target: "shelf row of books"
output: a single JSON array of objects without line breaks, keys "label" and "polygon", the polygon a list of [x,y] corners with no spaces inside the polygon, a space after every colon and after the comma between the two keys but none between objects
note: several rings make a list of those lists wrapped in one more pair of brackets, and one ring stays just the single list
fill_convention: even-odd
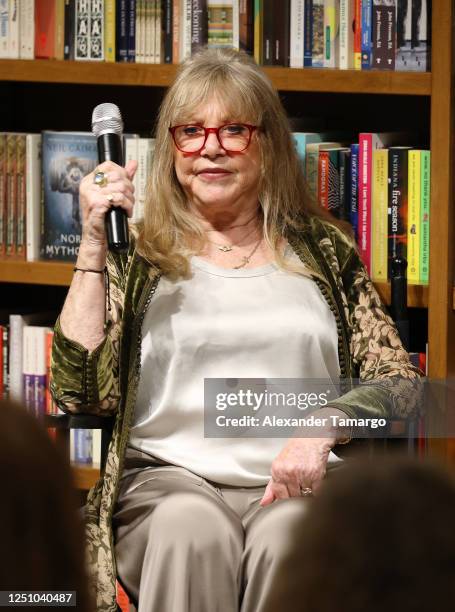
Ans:
[{"label": "shelf row of books", "polygon": [[[79,201],[79,185],[82,178],[97,166],[97,147],[95,135],[88,133],[45,131],[41,134],[0,133],[0,259],[36,261],[40,259],[62,261],[76,260],[81,232]],[[134,180],[136,201],[132,223],[143,216],[146,182],[153,154],[154,139],[142,138],[135,134],[126,134],[124,138],[125,160],[136,159],[139,165]]]},{"label": "shelf row of books", "polygon": [[408,138],[404,133],[360,133],[356,143],[327,140],[328,134],[306,133],[294,133],[299,154],[303,161],[308,188],[314,197],[337,218],[351,223],[361,256],[373,281],[386,282],[391,276],[391,260],[396,257],[403,257],[408,261],[407,277],[410,284],[429,284],[430,182],[430,171],[431,155],[429,150],[416,149],[399,144]]},{"label": "shelf row of books", "polygon": [[31,59],[35,58],[148,63],[179,63],[202,47],[230,47],[244,50],[253,55],[259,64],[272,66],[309,67],[371,70],[424,71],[430,70],[431,0],[259,0],[20,0],[0,0],[0,57]]},{"label": "shelf row of books", "polygon": [[[63,413],[53,402],[49,389],[53,327],[55,313],[43,312],[41,313],[23,313],[1,314],[0,329],[0,398],[4,399],[11,398],[24,405],[29,412],[39,418],[48,414],[52,415]],[[101,431],[89,429],[70,429],[70,460],[74,463],[99,466],[101,442]],[[51,436],[55,437],[54,431]]]}]

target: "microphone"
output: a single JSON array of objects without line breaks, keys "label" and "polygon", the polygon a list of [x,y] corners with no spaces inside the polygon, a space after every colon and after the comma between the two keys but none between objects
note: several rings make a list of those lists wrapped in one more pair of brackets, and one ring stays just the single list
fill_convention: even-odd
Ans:
[{"label": "microphone", "polygon": [[[106,161],[113,161],[122,167],[124,164],[122,142],[123,122],[119,108],[115,104],[109,103],[103,103],[95,107],[92,114],[92,132],[97,137],[98,159],[99,163]],[[127,250],[129,243],[127,213],[121,208],[111,207],[106,214],[106,230],[109,250],[116,252],[121,252]]]}]

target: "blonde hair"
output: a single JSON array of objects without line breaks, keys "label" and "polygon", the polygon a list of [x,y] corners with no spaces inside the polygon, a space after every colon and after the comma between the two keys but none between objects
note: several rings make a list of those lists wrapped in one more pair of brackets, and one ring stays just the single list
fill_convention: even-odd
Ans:
[{"label": "blonde hair", "polygon": [[261,173],[258,192],[258,197],[262,211],[265,243],[274,251],[277,264],[288,269],[278,248],[287,228],[302,228],[302,212],[332,221],[332,217],[313,200],[308,191],[287,118],[278,95],[268,78],[249,55],[241,51],[215,48],[202,50],[180,65],[175,81],[168,90],[161,105],[157,120],[154,159],[148,183],[143,220],[132,228],[136,237],[138,253],[151,264],[158,266],[169,278],[188,277],[190,271],[188,257],[203,249],[206,238],[198,220],[189,209],[186,197],[178,181],[174,167],[174,145],[168,127],[186,122],[198,107],[214,97],[222,97],[222,103],[236,119],[260,126],[256,133],[261,157]]}]

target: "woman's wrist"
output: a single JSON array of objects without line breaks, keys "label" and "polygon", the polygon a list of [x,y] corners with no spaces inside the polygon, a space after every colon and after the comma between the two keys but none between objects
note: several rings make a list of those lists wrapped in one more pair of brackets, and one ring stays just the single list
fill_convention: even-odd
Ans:
[{"label": "woman's wrist", "polygon": [[103,270],[106,265],[107,253],[107,246],[91,244],[83,240],[80,244],[76,267],[86,269]]}]

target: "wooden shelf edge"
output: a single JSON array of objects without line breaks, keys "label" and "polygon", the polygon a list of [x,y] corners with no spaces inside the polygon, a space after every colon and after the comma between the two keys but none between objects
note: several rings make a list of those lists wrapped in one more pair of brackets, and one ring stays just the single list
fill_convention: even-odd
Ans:
[{"label": "wooden shelf edge", "polygon": [[[408,307],[421,308],[428,308],[428,286],[424,285],[408,285],[407,302]],[[380,283],[376,282],[374,284],[384,304],[390,305],[391,293],[390,283]]]},{"label": "wooden shelf edge", "polygon": [[[109,85],[145,86],[168,87],[174,79],[178,65],[168,64],[149,64],[44,60],[6,60],[0,60],[0,81],[38,82]],[[299,69],[279,67],[263,67],[276,89],[283,91],[295,91],[380,94],[430,96],[432,89],[431,73],[380,71],[365,71],[309,68]]]},{"label": "wooden shelf edge", "polygon": [[73,484],[76,489],[87,490],[93,487],[96,483],[100,476],[100,471],[99,467],[93,466],[89,466],[78,464],[73,463],[71,466],[73,477]]},{"label": "wooden shelf edge", "polygon": [[8,260],[0,260],[0,282],[64,286],[69,286],[72,278],[74,263],[51,262],[41,261],[31,262]]}]

